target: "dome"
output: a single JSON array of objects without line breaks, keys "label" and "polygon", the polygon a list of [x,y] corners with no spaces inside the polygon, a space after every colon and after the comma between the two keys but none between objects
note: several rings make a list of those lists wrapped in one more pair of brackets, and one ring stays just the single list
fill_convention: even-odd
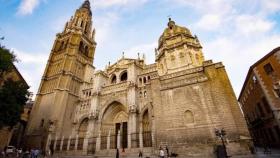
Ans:
[{"label": "dome", "polygon": [[193,37],[189,29],[185,27],[183,27],[176,25],[176,24],[173,20],[172,21],[170,17],[169,19],[169,23],[168,21],[167,27],[162,34],[159,39],[159,47],[161,47],[165,40],[175,36],[182,35],[186,36],[187,37],[193,38]]}]

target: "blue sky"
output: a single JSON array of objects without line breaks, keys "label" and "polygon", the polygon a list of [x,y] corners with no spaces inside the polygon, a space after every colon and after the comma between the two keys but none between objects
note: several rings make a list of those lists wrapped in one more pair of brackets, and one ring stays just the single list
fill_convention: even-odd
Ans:
[{"label": "blue sky", "polygon": [[[145,53],[147,63],[154,63],[154,48],[157,47],[157,41],[166,26],[169,15],[179,25],[188,27],[192,33],[197,35],[202,44],[204,53],[206,60],[211,59],[215,62],[222,61],[226,67],[228,73],[237,96],[238,96],[249,67],[260,58],[276,47],[280,46],[280,0],[166,0],[91,0],[91,6],[93,14],[93,25],[96,30],[96,36],[97,46],[94,64],[98,69],[103,69],[109,62],[113,63],[119,59],[124,51],[126,57],[132,57],[136,58],[138,52]],[[82,4],[83,0],[0,0],[0,36],[5,36],[5,40],[0,42],[15,52],[20,60],[16,65],[30,86],[32,92],[36,93],[55,38],[56,33],[61,32],[66,22],[74,14],[75,10]]]}]

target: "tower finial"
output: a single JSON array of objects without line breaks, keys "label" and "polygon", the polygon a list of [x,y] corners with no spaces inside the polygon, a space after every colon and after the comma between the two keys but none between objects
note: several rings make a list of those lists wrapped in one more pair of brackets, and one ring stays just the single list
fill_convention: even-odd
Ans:
[{"label": "tower finial", "polygon": [[171,20],[172,22],[171,15],[168,15],[168,19],[170,23]]},{"label": "tower finial", "polygon": [[91,11],[90,7],[91,9],[90,5],[90,1],[89,0],[85,0],[83,4],[81,5],[80,9],[84,8],[89,10],[90,14],[92,14]]}]

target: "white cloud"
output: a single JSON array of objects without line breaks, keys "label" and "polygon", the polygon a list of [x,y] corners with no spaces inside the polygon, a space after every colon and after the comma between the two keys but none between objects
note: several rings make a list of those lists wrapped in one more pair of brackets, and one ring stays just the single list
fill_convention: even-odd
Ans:
[{"label": "white cloud", "polygon": [[279,0],[261,0],[261,6],[263,11],[267,13],[267,12],[269,13],[276,12],[280,10],[280,4]]},{"label": "white cloud", "polygon": [[[119,17],[118,13],[113,12],[109,12],[101,16],[97,16],[94,21],[94,25],[96,29],[96,40],[98,44],[105,44],[105,42],[113,37],[113,32],[114,28],[112,26],[118,22],[119,18]],[[116,38],[115,40],[117,40]]]},{"label": "white cloud", "polygon": [[39,5],[40,1],[41,0],[22,0],[18,9],[17,13],[20,15],[25,15],[32,14],[33,10]]},{"label": "white cloud", "polygon": [[[13,48],[12,51],[16,54],[17,58],[19,61],[16,65],[23,77],[30,86],[31,86],[30,91],[36,93],[37,93],[37,90],[40,83],[40,77],[38,76],[42,76],[46,64],[48,60],[48,54],[44,53],[31,53],[22,51],[15,48]],[[33,75],[36,74],[36,76]]]},{"label": "white cloud", "polygon": [[221,25],[221,19],[219,15],[213,14],[207,14],[203,16],[202,17],[199,21],[198,21],[196,25],[200,28],[204,30],[217,30]]},{"label": "white cloud", "polygon": [[250,35],[255,34],[264,33],[271,30],[273,28],[274,24],[274,23],[268,20],[260,18],[260,17],[249,15],[241,15],[237,17],[236,18],[236,26],[238,30],[242,33],[246,35]]},{"label": "white cloud", "polygon": [[138,55],[136,54],[140,53],[140,58],[142,58],[144,53],[145,57],[145,60],[147,64],[150,64],[155,62],[155,55],[154,50],[157,46],[157,42],[153,42],[153,43],[144,44],[140,44],[136,46],[134,46],[125,50],[125,56],[128,57],[133,58],[137,58]]}]

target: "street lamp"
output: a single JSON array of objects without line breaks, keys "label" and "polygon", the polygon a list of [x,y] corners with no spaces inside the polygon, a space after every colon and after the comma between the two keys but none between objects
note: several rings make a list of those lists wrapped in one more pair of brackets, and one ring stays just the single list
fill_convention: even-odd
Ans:
[{"label": "street lamp", "polygon": [[226,131],[222,128],[221,130],[217,129],[215,129],[215,132],[216,136],[220,138],[221,139],[225,154],[226,157],[228,157],[226,149],[226,144],[225,146],[224,138],[226,135]]}]

